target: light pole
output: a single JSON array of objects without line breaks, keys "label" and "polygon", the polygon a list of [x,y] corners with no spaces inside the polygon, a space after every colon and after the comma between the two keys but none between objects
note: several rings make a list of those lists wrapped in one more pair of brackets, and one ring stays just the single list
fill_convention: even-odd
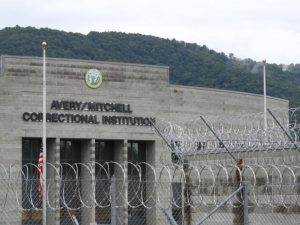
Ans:
[{"label": "light pole", "polygon": [[47,196],[46,177],[46,163],[47,157],[46,136],[46,51],[47,43],[43,41],[41,45],[43,49],[43,136],[42,140],[43,152],[43,190],[42,194],[43,212],[43,225],[45,225],[47,224],[46,206]]},{"label": "light pole", "polygon": [[264,60],[262,61],[263,65],[263,85],[264,89],[263,87],[264,91],[264,131],[268,130],[267,129],[267,109],[266,94],[266,60]]}]

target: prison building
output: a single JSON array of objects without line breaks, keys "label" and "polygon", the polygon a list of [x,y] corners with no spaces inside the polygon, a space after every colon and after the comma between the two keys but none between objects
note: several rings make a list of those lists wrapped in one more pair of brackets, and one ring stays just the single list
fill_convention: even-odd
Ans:
[{"label": "prison building", "polygon": [[[72,224],[71,217],[75,216],[79,224],[86,225],[91,223],[104,224],[112,224],[111,214],[115,213],[120,219],[114,224],[168,224],[160,209],[149,209],[135,204],[136,198],[145,198],[155,190],[151,188],[153,175],[147,167],[160,165],[162,158],[171,159],[171,155],[165,148],[162,138],[153,131],[152,125],[158,118],[175,121],[197,119],[201,115],[230,116],[261,112],[263,108],[263,96],[254,94],[206,88],[175,85],[169,83],[169,70],[168,66],[145,65],[124,63],[54,58],[47,58],[46,69],[47,95],[46,99],[47,141],[47,155],[48,207],[56,209],[47,211],[48,224],[58,225]],[[5,202],[7,209],[16,209],[7,211],[1,219],[1,224],[7,221],[11,224],[29,225],[42,223],[41,200],[39,201],[37,164],[42,142],[42,81],[43,63],[42,58],[3,55],[0,62],[0,163],[12,176],[17,178],[12,192],[8,192],[9,199],[18,199]],[[115,196],[115,200],[119,207],[113,213],[106,195],[112,185],[108,182],[113,175],[116,179],[115,188],[123,193],[128,199]],[[268,107],[288,111],[288,101],[271,97],[267,97]],[[179,211],[176,219],[179,224],[183,224],[181,214],[182,208],[174,208],[173,211]],[[88,194],[78,196],[77,189],[78,186]],[[145,180],[145,186],[135,185],[139,180]],[[1,196],[5,196],[4,188],[0,188]],[[34,200],[28,193],[35,193]],[[180,191],[181,185],[173,186]],[[72,210],[66,210],[65,204]],[[119,184],[118,180],[126,181]],[[59,181],[63,176],[64,182]],[[124,165],[122,170],[119,165]]]}]

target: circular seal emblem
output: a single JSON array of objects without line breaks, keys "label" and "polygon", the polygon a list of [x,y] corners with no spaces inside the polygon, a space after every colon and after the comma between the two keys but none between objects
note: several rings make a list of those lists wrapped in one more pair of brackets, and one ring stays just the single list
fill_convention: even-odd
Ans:
[{"label": "circular seal emblem", "polygon": [[91,69],[87,71],[85,75],[85,81],[87,85],[91,88],[97,88],[101,85],[102,81],[102,75],[100,71],[96,69]]}]

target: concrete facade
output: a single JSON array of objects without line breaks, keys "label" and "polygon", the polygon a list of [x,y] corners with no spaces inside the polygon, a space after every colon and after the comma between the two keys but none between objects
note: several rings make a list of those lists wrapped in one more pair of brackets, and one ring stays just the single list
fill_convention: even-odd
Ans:
[{"label": "concrete facade", "polygon": [[[169,67],[129,64],[48,58],[47,63],[47,112],[56,112],[93,115],[97,115],[100,124],[54,123],[47,124],[47,137],[54,138],[106,139],[151,140],[157,139],[150,128],[146,126],[106,125],[101,125],[101,116],[124,116],[151,117],[163,118],[171,120],[183,120],[197,118],[201,115],[238,115],[244,113],[261,112],[263,107],[263,99],[261,95],[204,88],[169,85]],[[12,149],[18,153],[8,156],[7,161],[11,161],[20,158],[19,141],[21,137],[41,137],[42,128],[40,122],[26,122],[21,119],[24,112],[42,112],[42,59],[31,57],[1,56],[0,92],[0,107],[1,137],[2,151]],[[58,110],[50,109],[53,100],[129,104],[133,113],[101,112],[70,110]],[[99,69],[103,74],[103,84],[97,89],[91,89],[84,83],[84,74],[91,68]],[[288,101],[276,98],[268,97],[268,104],[270,108],[283,109],[288,109]]]},{"label": "concrete facade", "polygon": [[[81,140],[81,163],[91,163],[95,158],[95,140],[113,140],[115,144],[115,161],[126,164],[128,159],[127,150],[128,141],[146,141],[146,161],[155,166],[163,152],[162,140],[153,131],[147,122],[139,126],[137,120],[134,125],[126,125],[122,119],[114,124],[103,124],[103,118],[108,116],[137,118],[145,121],[145,118],[161,118],[173,120],[186,120],[195,119],[202,115],[239,115],[245,113],[252,113],[261,112],[263,108],[263,98],[259,95],[237,92],[195,87],[188,87],[169,84],[169,67],[108,62],[47,58],[47,112],[53,114],[91,115],[97,122],[84,123],[73,121],[65,122],[59,122],[57,118],[47,124],[48,158],[50,163],[60,163],[60,139],[76,139]],[[28,120],[31,112],[42,113],[42,59],[34,57],[1,56],[0,66],[0,155],[0,163],[5,165],[22,164],[22,138],[42,138],[42,122]],[[85,84],[84,75],[90,69],[97,69],[103,74],[103,81],[100,87],[96,89],[92,89]],[[122,112],[89,110],[88,106],[82,107],[86,103],[110,103],[119,104],[123,107],[131,108]],[[288,110],[288,101],[276,98],[268,97],[269,108]],[[82,224],[87,224],[95,221],[94,208],[82,210]],[[56,200],[59,195],[59,185],[54,182],[55,187],[50,194],[54,205],[60,204]],[[124,218],[124,224],[128,224],[128,212],[124,201],[124,208],[118,208],[118,214]],[[52,224],[59,224],[59,212],[52,212],[49,216]],[[65,108],[58,109],[52,106],[55,102],[60,104],[65,101]],[[78,108],[70,106],[70,102],[82,103]],[[93,184],[82,183],[88,190]],[[150,211],[152,217],[162,212]],[[151,179],[152,174],[146,174],[147,179]],[[89,176],[83,171],[81,176]],[[57,176],[48,172],[48,176]],[[17,222],[22,218],[16,217]],[[88,195],[84,200],[88,201]],[[114,175],[118,176],[117,170]]]}]

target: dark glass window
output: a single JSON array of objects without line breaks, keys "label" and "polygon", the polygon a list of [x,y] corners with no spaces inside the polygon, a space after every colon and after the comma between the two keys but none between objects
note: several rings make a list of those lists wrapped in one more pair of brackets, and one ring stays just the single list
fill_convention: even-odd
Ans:
[{"label": "dark glass window", "polygon": [[111,163],[108,164],[106,163],[114,160],[114,142],[107,140],[96,140],[95,145],[95,163],[96,186],[95,190],[96,202],[107,207],[102,207],[96,206],[96,220],[97,224],[111,224],[111,215],[110,198],[111,182],[110,178],[114,173],[114,165]]},{"label": "dark glass window", "polygon": [[75,173],[73,169],[68,165],[70,165],[77,169],[76,172],[79,177],[80,173],[80,166],[73,166],[77,163],[81,162],[81,142],[77,140],[61,140],[60,143],[60,161],[62,165],[62,175],[68,177],[75,177]]},{"label": "dark glass window", "polygon": [[61,140],[60,145],[60,158],[61,162],[68,163],[72,164],[80,162],[81,158],[81,142],[77,140]]},{"label": "dark glass window", "polygon": [[[35,139],[33,138],[29,139],[23,138],[22,141],[22,160],[23,172],[29,175],[30,176],[37,176],[37,172],[36,167],[34,167],[38,165],[38,160],[40,151],[42,144],[42,140],[37,138]],[[35,166],[34,166],[30,164],[34,164]]]},{"label": "dark glass window", "polygon": [[[72,224],[72,221],[70,217],[69,213],[76,216],[77,220],[80,221],[81,219],[81,212],[79,208],[81,204],[80,201],[79,194],[81,185],[80,174],[80,165],[75,164],[81,162],[81,140],[60,140],[60,155],[62,180],[61,183],[61,195],[65,192],[64,199],[67,204],[69,208],[77,209],[79,210],[71,210],[67,211],[65,206],[62,200],[59,202],[62,208],[60,211],[60,224]],[[76,175],[77,175],[79,179],[78,181]],[[72,169],[75,168],[75,171]],[[63,199],[63,196],[60,197]]]},{"label": "dark glass window", "polygon": [[[112,163],[108,164],[106,162],[114,161],[114,142],[112,141],[104,140],[106,141],[99,140],[95,142],[95,163],[96,161],[95,169],[95,173],[97,177],[101,177],[106,179],[107,177],[111,177],[114,173],[114,167]],[[101,164],[102,166],[98,165]]]},{"label": "dark glass window", "polygon": [[[146,208],[141,205],[141,195],[145,200],[146,194],[146,182],[145,180],[146,168],[144,164],[141,164],[141,162],[146,162],[146,142],[136,141],[128,141],[128,162],[130,162],[128,165],[128,200],[133,207],[128,207],[128,225],[140,224],[142,225],[146,224]],[[141,173],[142,177],[139,177],[139,173]]]},{"label": "dark glass window", "polygon": [[[144,176],[146,171],[145,166],[144,164],[139,164],[142,162],[146,162],[146,143],[144,142],[139,142],[132,141],[128,142],[128,162],[138,165],[138,169],[139,169],[142,175],[143,178]],[[136,167],[130,164],[128,166],[128,172],[129,180],[132,175],[134,177],[139,175],[139,172]]]},{"label": "dark glass window", "polygon": [[107,162],[109,161],[113,161],[114,155],[114,145],[113,141],[100,141],[100,140],[95,142],[95,161],[101,163]]},{"label": "dark glass window", "polygon": [[146,158],[146,143],[144,142],[134,142],[130,141],[128,144],[128,161],[135,163],[141,162],[145,162]]}]

